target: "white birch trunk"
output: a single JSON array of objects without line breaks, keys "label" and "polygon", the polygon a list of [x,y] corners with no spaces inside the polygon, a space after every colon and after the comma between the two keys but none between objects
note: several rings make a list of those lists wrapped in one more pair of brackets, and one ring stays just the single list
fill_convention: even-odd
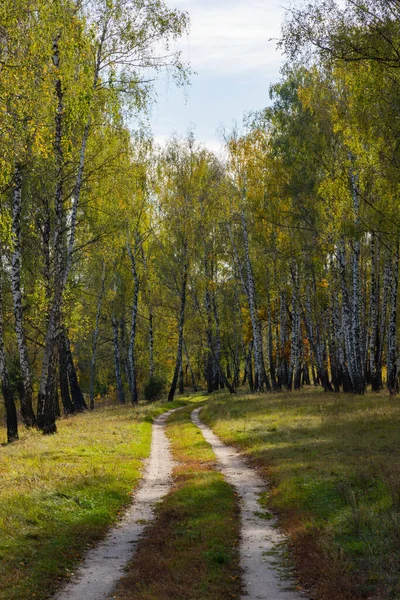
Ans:
[{"label": "white birch trunk", "polygon": [[17,167],[14,178],[14,185],[12,215],[12,240],[13,244],[11,278],[16,333],[20,364],[23,382],[23,394],[21,398],[21,412],[23,421],[26,427],[33,427],[36,423],[36,418],[33,409],[32,401],[33,399],[33,390],[31,369],[29,361],[23,318],[23,313],[21,283],[21,259],[22,255],[21,246],[21,220],[22,198],[22,172],[21,167]]},{"label": "white birch trunk", "polygon": [[132,389],[131,390],[131,398],[132,404],[138,404],[137,378],[135,356],[135,348],[137,324],[138,306],[139,283],[139,279],[137,271],[136,258],[135,254],[136,250],[136,243],[135,246],[135,251],[132,252],[129,242],[127,242],[127,248],[131,263],[131,270],[134,283],[134,291],[131,318],[131,327],[128,351],[128,358],[131,380]]},{"label": "white birch trunk", "polygon": [[90,372],[90,409],[93,410],[94,408],[94,389],[95,377],[96,361],[97,345],[99,334],[99,328],[101,313],[102,303],[105,290],[106,271],[105,267],[105,263],[103,260],[102,273],[101,284],[97,307],[95,324],[95,328],[93,332],[92,347],[91,367]]}]

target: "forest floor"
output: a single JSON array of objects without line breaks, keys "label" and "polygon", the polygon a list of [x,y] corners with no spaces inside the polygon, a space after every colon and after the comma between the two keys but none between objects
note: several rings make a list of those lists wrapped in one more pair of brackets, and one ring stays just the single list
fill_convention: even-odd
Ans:
[{"label": "forest floor", "polygon": [[[359,397],[329,394],[311,388],[294,393],[252,395],[242,392],[234,396],[218,391],[211,398],[200,394],[183,398],[177,405],[189,404],[168,418],[166,431],[175,463],[172,489],[156,507],[156,520],[148,525],[130,564],[113,597],[122,600],[230,600],[243,597],[247,567],[243,559],[239,515],[245,516],[246,494],[219,470],[218,463],[232,468],[233,474],[251,468],[260,482],[252,490],[263,488],[257,522],[262,518],[267,532],[275,516],[289,539],[289,552],[284,552],[308,598],[323,600],[387,600],[400,598],[398,567],[400,557],[400,450],[399,437],[400,403],[380,394]],[[58,436],[44,437],[33,431],[24,432],[18,443],[0,448],[1,493],[0,500],[0,600],[44,599],[74,573],[86,550],[100,540],[131,500],[131,493],[140,480],[143,461],[149,455],[152,418],[175,405],[157,404],[139,408],[105,406],[91,413],[60,420]],[[209,445],[189,416],[196,406],[202,406],[201,419],[227,444],[241,451],[240,459],[232,448],[227,448],[206,428],[201,429],[214,448]],[[264,552],[265,562],[277,572],[283,564],[275,549]],[[289,581],[287,572],[279,571],[284,582]]]}]

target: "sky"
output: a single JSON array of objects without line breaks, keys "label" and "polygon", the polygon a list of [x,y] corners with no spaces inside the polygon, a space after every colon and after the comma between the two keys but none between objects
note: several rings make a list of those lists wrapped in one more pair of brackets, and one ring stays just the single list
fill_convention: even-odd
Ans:
[{"label": "sky", "polygon": [[183,60],[188,61],[195,73],[191,78],[191,85],[184,90],[176,87],[169,77],[163,76],[156,85],[158,99],[153,111],[151,124],[155,140],[161,144],[173,134],[184,136],[192,129],[197,139],[211,150],[220,151],[223,127],[228,131],[236,123],[241,125],[244,114],[265,107],[269,102],[269,86],[279,79],[279,71],[285,60],[276,47],[286,8],[291,0],[167,0],[168,6],[188,11],[191,22],[190,33],[179,42]]}]

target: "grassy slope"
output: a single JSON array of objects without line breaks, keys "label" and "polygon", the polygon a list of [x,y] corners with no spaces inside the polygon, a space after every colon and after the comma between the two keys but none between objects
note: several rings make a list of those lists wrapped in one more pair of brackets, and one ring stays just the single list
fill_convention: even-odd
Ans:
[{"label": "grassy slope", "polygon": [[214,397],[201,416],[227,443],[236,445],[261,467],[272,483],[270,497],[264,500],[280,514],[282,524],[290,533],[303,581],[311,582],[317,598],[330,600],[366,598],[381,599],[400,598],[400,583],[398,575],[400,556],[400,451],[399,435],[400,402],[380,395],[368,395],[363,398],[344,395],[331,395],[312,389],[298,393],[262,396],[239,395],[233,398],[224,394]]},{"label": "grassy slope", "polygon": [[221,474],[215,471],[215,456],[197,428],[189,420],[192,408],[188,407],[172,416],[167,429],[174,457],[180,464],[174,469],[174,488],[157,509],[157,520],[149,528],[140,545],[126,577],[121,583],[115,596],[119,600],[230,600],[240,598],[240,576],[238,547],[239,529],[239,515],[237,501],[233,490],[225,481]]},{"label": "grassy slope", "polygon": [[[48,597],[62,578],[70,576],[74,567],[88,546],[103,536],[107,527],[117,519],[120,509],[129,502],[131,491],[139,480],[142,460],[148,456],[150,448],[152,416],[169,409],[171,405],[157,403],[137,410],[130,407],[108,406],[58,422],[58,435],[46,437],[35,431],[21,430],[21,440],[13,445],[0,447],[0,600],[42,599]],[[0,428],[0,439],[5,439],[5,432]]]}]

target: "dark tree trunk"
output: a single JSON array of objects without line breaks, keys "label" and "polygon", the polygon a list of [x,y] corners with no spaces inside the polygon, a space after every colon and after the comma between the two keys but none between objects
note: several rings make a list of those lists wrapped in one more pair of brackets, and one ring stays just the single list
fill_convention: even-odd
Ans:
[{"label": "dark tree trunk", "polygon": [[67,334],[65,330],[63,329],[62,337],[65,348],[67,360],[67,368],[70,387],[72,401],[74,405],[76,412],[82,412],[88,408],[80,388],[70,346],[70,341]]},{"label": "dark tree trunk", "polygon": [[249,347],[248,351],[246,355],[246,373],[249,386],[250,389],[253,393],[254,389],[253,366],[253,357],[252,359],[253,351],[253,344],[252,341],[249,345]]},{"label": "dark tree trunk", "polygon": [[181,365],[179,375],[179,392],[180,394],[184,394],[184,374],[182,364]]},{"label": "dark tree trunk", "polygon": [[59,383],[60,387],[61,399],[63,407],[64,414],[72,414],[76,412],[76,409],[71,399],[69,387],[68,376],[67,354],[66,353],[65,344],[61,343],[59,345]]},{"label": "dark tree trunk", "polygon": [[17,414],[12,389],[10,383],[6,362],[4,343],[3,322],[3,305],[2,282],[2,275],[0,272],[0,372],[2,393],[5,405],[6,415],[7,438],[7,442],[11,443],[18,440],[18,429]]},{"label": "dark tree trunk", "polygon": [[197,392],[196,380],[190,359],[185,340],[183,340],[183,345],[186,358],[191,378],[192,386],[194,392]]}]

